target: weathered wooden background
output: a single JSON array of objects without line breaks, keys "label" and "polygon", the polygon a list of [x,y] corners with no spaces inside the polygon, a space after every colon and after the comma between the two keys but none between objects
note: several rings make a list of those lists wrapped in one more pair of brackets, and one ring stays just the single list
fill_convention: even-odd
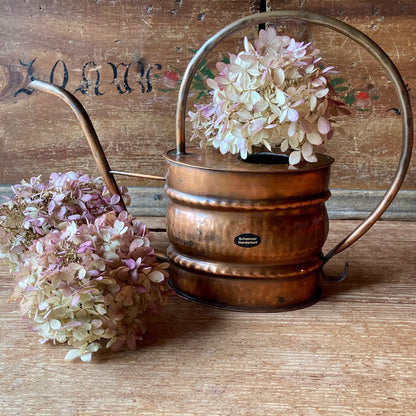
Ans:
[{"label": "weathered wooden background", "polygon": [[[54,97],[26,89],[29,78],[51,81],[66,88],[82,102],[91,118],[113,169],[162,175],[166,172],[162,152],[174,146],[174,121],[178,84],[189,60],[206,39],[226,25],[243,16],[263,10],[298,9],[329,15],[351,24],[368,35],[381,46],[397,65],[410,89],[413,105],[416,74],[416,2],[409,0],[274,0],[265,2],[246,0],[163,0],[159,1],[123,0],[20,0],[14,1],[0,0],[0,185],[17,183],[23,178],[55,171],[82,170],[98,174],[82,132],[72,112],[66,104]],[[401,145],[401,118],[397,113],[398,101],[390,81],[377,62],[350,40],[332,31],[307,24],[293,23],[281,29],[302,40],[313,39],[327,62],[336,66],[339,72],[336,77],[343,80],[337,87],[350,105],[353,115],[342,122],[342,131],[334,137],[329,147],[330,154],[335,157],[331,186],[336,189],[360,189],[369,192],[385,189],[394,175]],[[241,33],[220,47],[209,57],[208,67],[229,51],[235,52],[242,48]],[[416,171],[414,160],[403,187],[413,197],[416,186]],[[156,185],[150,182],[121,178],[120,182],[131,186]],[[204,88],[196,82],[189,103],[190,107]],[[247,35],[251,36],[256,32],[254,27]]]}]

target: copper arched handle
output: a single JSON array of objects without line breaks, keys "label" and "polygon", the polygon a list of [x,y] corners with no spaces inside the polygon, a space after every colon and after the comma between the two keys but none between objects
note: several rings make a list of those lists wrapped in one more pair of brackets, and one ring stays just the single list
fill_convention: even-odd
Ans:
[{"label": "copper arched handle", "polygon": [[333,18],[302,11],[276,11],[272,12],[260,13],[242,18],[225,27],[209,39],[196,53],[186,69],[179,92],[176,116],[176,148],[179,155],[186,153],[185,136],[186,103],[193,78],[201,62],[208,53],[222,41],[236,32],[251,26],[281,19],[290,19],[299,20],[323,26],[338,32],[348,37],[365,49],[379,62],[391,79],[399,99],[402,118],[402,148],[399,163],[393,180],[381,201],[369,216],[350,234],[324,256],[324,264],[333,256],[346,249],[370,229],[392,202],[402,184],[410,162],[413,140],[413,121],[411,107],[407,89],[397,68],[385,52],[373,41],[360,31],[345,23]]}]

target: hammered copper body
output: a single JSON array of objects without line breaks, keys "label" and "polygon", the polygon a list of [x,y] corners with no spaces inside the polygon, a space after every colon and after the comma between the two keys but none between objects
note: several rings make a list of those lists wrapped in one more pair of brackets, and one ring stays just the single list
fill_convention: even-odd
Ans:
[{"label": "hammered copper body", "polygon": [[321,250],[328,232],[328,220],[324,202],[329,196],[328,188],[331,158],[320,154],[318,163],[290,169],[287,164],[267,165],[250,164],[240,160],[234,155],[222,155],[214,149],[203,150],[194,147],[188,149],[187,154],[179,156],[172,150],[166,154],[169,166],[165,190],[170,199],[167,212],[168,236],[171,243],[168,252],[171,266],[171,282],[176,291],[186,298],[213,305],[238,309],[253,308],[258,310],[295,308],[312,302],[317,299],[319,274],[323,261]]}]

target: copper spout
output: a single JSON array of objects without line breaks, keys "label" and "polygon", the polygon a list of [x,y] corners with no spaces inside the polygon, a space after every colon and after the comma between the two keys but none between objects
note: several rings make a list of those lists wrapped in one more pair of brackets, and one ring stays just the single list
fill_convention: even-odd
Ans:
[{"label": "copper spout", "polygon": [[110,167],[91,121],[86,111],[77,98],[64,89],[53,84],[37,80],[35,80],[30,82],[28,86],[34,89],[52,94],[60,98],[69,105],[77,117],[84,133],[86,137],[96,163],[102,177],[108,189],[111,194],[116,194],[120,196],[120,203],[126,211],[126,206],[123,199],[117,184],[111,171]]}]

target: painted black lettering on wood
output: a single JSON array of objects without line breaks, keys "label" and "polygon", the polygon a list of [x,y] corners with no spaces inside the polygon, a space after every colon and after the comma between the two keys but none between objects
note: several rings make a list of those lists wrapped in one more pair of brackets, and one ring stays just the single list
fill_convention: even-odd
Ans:
[{"label": "painted black lettering on wood", "polygon": [[[128,82],[129,68],[130,70],[131,64],[131,63],[127,64],[123,63],[115,64],[111,62],[108,62],[108,65],[110,65],[113,71],[113,79],[111,83],[111,84],[115,84],[120,95],[124,94],[126,92],[130,94],[133,90],[130,86]],[[118,70],[120,66],[126,68],[124,72],[123,79],[123,88],[118,81]]]},{"label": "painted black lettering on wood", "polygon": [[[37,58],[35,58],[29,63],[27,63],[23,62],[20,58],[19,61],[20,65],[27,69],[27,78],[31,81],[35,80],[35,78],[33,75],[33,65]],[[26,95],[30,95],[32,94],[34,90],[25,88],[21,88],[15,92],[14,97],[21,93],[28,94]]]},{"label": "painted black lettering on wood", "polygon": [[[150,82],[150,74],[152,70],[155,67],[151,66],[146,73],[147,91],[146,91],[147,93],[151,91],[152,90],[152,86]],[[163,69],[161,68],[163,67],[159,64],[155,64],[156,68],[159,70]]]},{"label": "painted black lettering on wood", "polygon": [[83,94],[87,94],[88,90],[91,86],[91,85],[86,75],[87,68],[92,67],[94,71],[96,74],[96,78],[94,88],[94,94],[98,96],[100,96],[104,94],[99,91],[100,83],[100,74],[99,69],[96,68],[97,66],[94,61],[91,61],[84,64],[82,71],[82,76],[81,87],[77,88],[74,92],[75,93],[79,91]]},{"label": "painted black lettering on wood", "polygon": [[63,78],[62,82],[60,86],[60,87],[65,88],[68,82],[69,76],[67,67],[64,61],[60,60],[56,61],[52,68],[50,75],[50,83],[52,83],[56,85],[58,85],[55,81],[55,72],[57,68],[59,63],[61,63],[62,64]]},{"label": "painted black lettering on wood", "polygon": [[[112,79],[107,85],[114,85],[120,95],[132,93],[135,89],[132,86],[132,67],[135,66],[135,76],[133,80],[137,83],[142,94],[150,93],[153,89],[152,80],[152,71],[162,69],[162,65],[158,63],[148,66],[140,60],[126,64],[122,63],[106,62],[112,68]],[[74,94],[79,92],[85,96],[89,91],[93,91],[93,95],[98,96],[106,94],[99,89],[102,85],[100,67],[93,61],[89,61],[82,66],[82,78],[79,84],[80,86],[74,90]],[[55,62],[52,67],[49,74],[49,82],[66,89],[70,80],[70,77],[67,65],[64,60],[59,59]],[[34,64],[37,58],[34,58],[31,62],[26,62],[19,60],[20,65],[25,69],[27,78],[31,81],[37,79],[34,75]],[[30,95],[35,91],[27,88],[20,88],[14,94],[15,97],[21,93]],[[89,72],[94,72],[95,76],[93,80]],[[57,79],[62,79],[62,81],[57,81]]]}]

